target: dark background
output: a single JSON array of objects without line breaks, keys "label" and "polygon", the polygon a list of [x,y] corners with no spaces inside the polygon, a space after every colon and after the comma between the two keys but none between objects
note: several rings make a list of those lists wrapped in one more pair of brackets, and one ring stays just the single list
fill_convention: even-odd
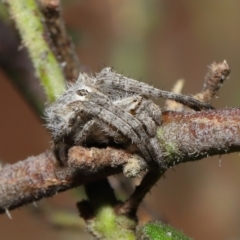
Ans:
[{"label": "dark background", "polygon": [[[240,50],[240,1],[228,0],[204,0],[200,1],[192,0],[152,0],[148,1],[140,0],[103,0],[99,1],[95,0],[70,1],[62,1],[64,17],[68,29],[76,45],[76,49],[85,70],[96,72],[105,66],[112,66],[120,72],[127,74],[136,79],[141,79],[158,87],[170,90],[178,78],[182,78],[186,80],[183,93],[195,93],[201,90],[205,73],[209,64],[214,61],[221,61],[226,59],[232,69],[231,78],[225,84],[220,93],[220,99],[215,100],[213,104],[216,108],[239,106]],[[154,219],[162,219],[197,240],[233,240],[240,239],[240,161],[239,154],[235,154],[212,157],[193,163],[186,163],[167,171],[165,178],[160,180],[157,185],[145,199],[147,206],[152,210]],[[51,147],[50,136],[38,118],[14,87],[3,69],[0,69],[0,157],[3,162],[13,163],[32,155],[36,155]],[[24,239],[84,239],[84,229],[81,237],[78,232],[50,228],[44,218],[33,213],[32,209],[28,207],[23,207],[11,212],[12,221],[5,215],[0,215],[0,240],[9,239],[15,240]],[[72,211],[76,215],[75,207],[76,199],[72,190],[37,203],[40,209],[43,204],[49,204]],[[143,210],[140,210],[140,223],[150,220]],[[163,100],[158,103],[163,105]],[[91,239],[87,234],[86,239]]]}]

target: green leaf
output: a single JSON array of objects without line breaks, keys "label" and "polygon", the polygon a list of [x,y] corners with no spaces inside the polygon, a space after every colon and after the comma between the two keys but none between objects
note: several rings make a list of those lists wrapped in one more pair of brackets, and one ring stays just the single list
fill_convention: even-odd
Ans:
[{"label": "green leaf", "polygon": [[157,223],[148,223],[142,227],[141,228],[138,232],[138,238],[136,239],[147,240],[188,240],[192,239],[186,236],[180,231],[175,229],[171,226],[160,222],[155,222]]}]

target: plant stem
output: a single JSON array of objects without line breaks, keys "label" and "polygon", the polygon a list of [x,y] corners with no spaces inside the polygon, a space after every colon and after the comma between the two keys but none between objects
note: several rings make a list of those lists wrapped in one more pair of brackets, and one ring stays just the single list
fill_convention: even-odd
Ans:
[{"label": "plant stem", "polygon": [[53,53],[50,48],[48,42],[48,36],[43,23],[43,18],[37,4],[35,0],[7,0],[9,11],[11,15],[14,20],[19,31],[24,45],[27,49],[29,53],[31,59],[35,68],[36,74],[40,80],[43,86],[49,101],[54,101],[57,96],[62,93],[65,88],[65,81],[63,73],[61,67]]}]

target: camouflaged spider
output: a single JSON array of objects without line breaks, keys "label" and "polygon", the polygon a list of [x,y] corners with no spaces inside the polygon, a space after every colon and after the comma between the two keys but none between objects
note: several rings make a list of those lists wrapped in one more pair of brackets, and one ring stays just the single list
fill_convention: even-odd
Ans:
[{"label": "camouflaged spider", "polygon": [[105,68],[95,76],[89,76],[85,74],[81,74],[78,80],[74,84],[70,85],[66,91],[57,101],[46,108],[47,123],[47,127],[52,133],[54,144],[54,151],[58,160],[64,163],[67,159],[67,153],[69,148],[74,145],[91,146],[106,146],[112,143],[126,147],[135,146],[144,159],[149,162],[154,162],[162,166],[161,158],[162,154],[156,135],[156,129],[161,123],[161,111],[159,107],[151,101],[148,97],[161,97],[179,102],[195,110],[210,109],[210,105],[199,101],[190,96],[172,93],[155,88],[145,83],[128,78],[114,72],[112,68]]}]

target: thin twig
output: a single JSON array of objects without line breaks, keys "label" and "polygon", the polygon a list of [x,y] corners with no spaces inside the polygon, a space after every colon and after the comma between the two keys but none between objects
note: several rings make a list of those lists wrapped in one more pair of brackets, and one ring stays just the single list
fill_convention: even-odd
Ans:
[{"label": "thin twig", "polygon": [[163,169],[159,171],[153,171],[151,170],[146,173],[141,182],[139,186],[136,187],[135,191],[131,195],[128,200],[127,199],[124,203],[117,206],[116,210],[118,214],[121,214],[129,216],[133,218],[136,217],[137,210],[140,204],[143,200],[146,195],[150,190],[162,176],[165,172],[166,170]]},{"label": "thin twig", "polygon": [[[208,67],[208,71],[205,77],[205,81],[201,92],[194,95],[193,97],[196,99],[206,103],[210,103],[214,100],[213,99],[218,97],[219,96],[219,92],[223,84],[229,77],[231,70],[225,59],[223,62],[219,62],[219,63],[214,62]],[[173,102],[172,100],[166,100],[165,108],[166,110],[185,111],[193,111],[180,103]],[[182,89],[183,85],[183,80],[181,83],[180,80],[179,80],[173,90],[173,92],[180,93]]]},{"label": "thin twig", "polygon": [[226,61],[225,59],[224,61],[219,63],[213,62],[209,67],[209,69],[205,77],[205,81],[202,92],[195,95],[194,97],[199,100],[207,103],[211,103],[214,98],[218,97],[220,88],[221,88],[225,80],[227,80],[231,71],[230,67],[229,66]]},{"label": "thin twig", "polygon": [[43,13],[44,21],[46,27],[48,31],[49,42],[54,53],[62,67],[63,72],[67,81],[75,81],[79,75],[80,67],[80,63],[72,42],[67,32],[62,16],[62,11],[61,7],[60,0],[38,0],[40,7],[41,12]]}]

